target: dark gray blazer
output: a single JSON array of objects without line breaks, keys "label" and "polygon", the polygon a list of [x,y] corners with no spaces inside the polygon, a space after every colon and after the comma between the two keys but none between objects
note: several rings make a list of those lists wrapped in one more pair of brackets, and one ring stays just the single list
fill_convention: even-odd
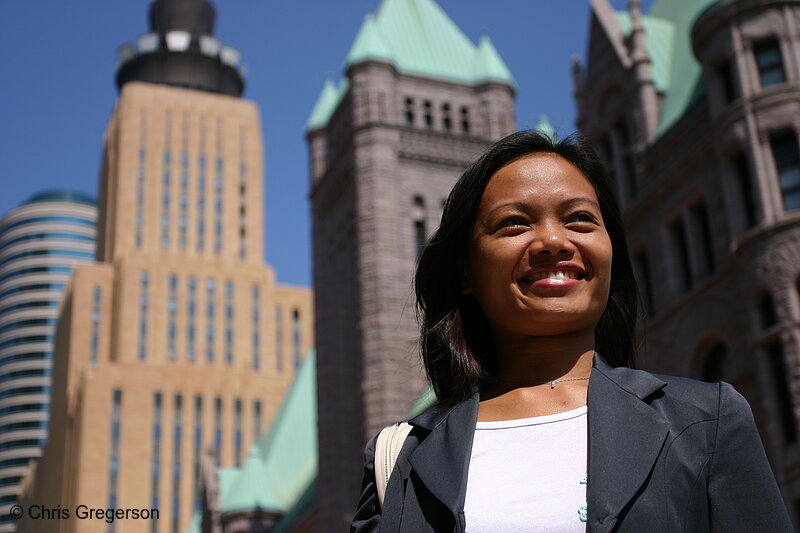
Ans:
[{"label": "dark gray blazer", "polygon": [[[642,533],[708,532],[779,533],[794,531],[759,438],[747,400],[726,383],[712,384],[676,377],[658,376],[639,370],[611,367],[596,354],[588,392],[589,466],[587,532]],[[433,407],[410,421],[413,428],[401,451],[387,487],[383,511],[378,504],[373,470],[375,436],[367,443],[362,491],[350,532],[465,532],[464,507],[467,477],[479,401],[478,393],[446,411]]]}]

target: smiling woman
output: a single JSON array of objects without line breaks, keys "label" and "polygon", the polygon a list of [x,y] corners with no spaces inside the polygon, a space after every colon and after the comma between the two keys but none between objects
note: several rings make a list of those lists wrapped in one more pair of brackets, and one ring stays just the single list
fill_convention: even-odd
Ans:
[{"label": "smiling woman", "polygon": [[[570,532],[589,531],[714,532],[792,531],[791,523],[765,455],[747,402],[731,386],[656,375],[633,369],[638,294],[619,212],[610,184],[593,150],[578,137],[555,142],[534,132],[519,132],[499,141],[462,175],[448,198],[440,226],[420,255],[415,284],[421,328],[421,353],[428,377],[441,403],[399,427],[390,425],[383,435],[407,435],[397,458],[376,452],[377,435],[367,445],[362,493],[350,531],[435,532]],[[391,449],[382,435],[378,448]]]}]

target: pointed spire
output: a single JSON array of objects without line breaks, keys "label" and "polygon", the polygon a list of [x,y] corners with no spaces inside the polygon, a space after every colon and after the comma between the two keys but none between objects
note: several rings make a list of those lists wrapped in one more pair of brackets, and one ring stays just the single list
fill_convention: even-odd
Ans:
[{"label": "pointed spire", "polygon": [[306,123],[306,131],[310,131],[326,125],[337,105],[343,92],[345,81],[341,86],[337,88],[332,76],[329,75],[326,79],[322,90]]},{"label": "pointed spire", "polygon": [[658,123],[658,106],[651,64],[651,59],[648,51],[643,16],[639,0],[629,0],[629,9],[631,20],[630,47],[630,56],[632,68],[638,89],[639,97],[638,121],[641,133],[647,143],[652,143]]},{"label": "pointed spire", "polygon": [[473,72],[475,82],[497,81],[509,84],[516,88],[516,84],[507,66],[497,51],[488,35],[484,33],[481,36],[473,61]]},{"label": "pointed spire", "polygon": [[366,60],[383,60],[393,64],[394,57],[389,48],[381,38],[374,14],[370,12],[366,15],[361,27],[346,58],[346,66]]}]

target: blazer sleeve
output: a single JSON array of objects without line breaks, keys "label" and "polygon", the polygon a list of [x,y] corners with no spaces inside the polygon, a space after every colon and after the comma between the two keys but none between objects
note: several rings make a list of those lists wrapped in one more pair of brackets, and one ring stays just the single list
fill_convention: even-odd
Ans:
[{"label": "blazer sleeve", "polygon": [[743,532],[748,531],[791,532],[795,531],[769,464],[748,403],[732,386],[721,382],[720,387],[718,424],[708,483],[710,527],[713,532]]},{"label": "blazer sleeve", "polygon": [[375,445],[378,436],[377,434],[367,442],[364,454],[364,472],[361,489],[361,493],[350,529],[351,533],[366,533],[377,532],[380,526],[381,512],[381,507],[378,500],[374,468]]}]

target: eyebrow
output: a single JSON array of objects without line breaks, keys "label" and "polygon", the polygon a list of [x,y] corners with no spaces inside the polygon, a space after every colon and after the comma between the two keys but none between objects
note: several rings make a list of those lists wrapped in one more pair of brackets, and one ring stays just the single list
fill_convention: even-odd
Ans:
[{"label": "eyebrow", "polygon": [[[583,203],[590,203],[598,209],[602,209],[598,202],[589,197],[575,197],[564,201],[559,205],[562,207],[569,207],[576,204]],[[485,218],[489,218],[497,211],[504,208],[513,207],[524,211],[528,206],[523,202],[516,201],[514,202],[509,202],[501,204],[495,207],[487,213]]]}]

